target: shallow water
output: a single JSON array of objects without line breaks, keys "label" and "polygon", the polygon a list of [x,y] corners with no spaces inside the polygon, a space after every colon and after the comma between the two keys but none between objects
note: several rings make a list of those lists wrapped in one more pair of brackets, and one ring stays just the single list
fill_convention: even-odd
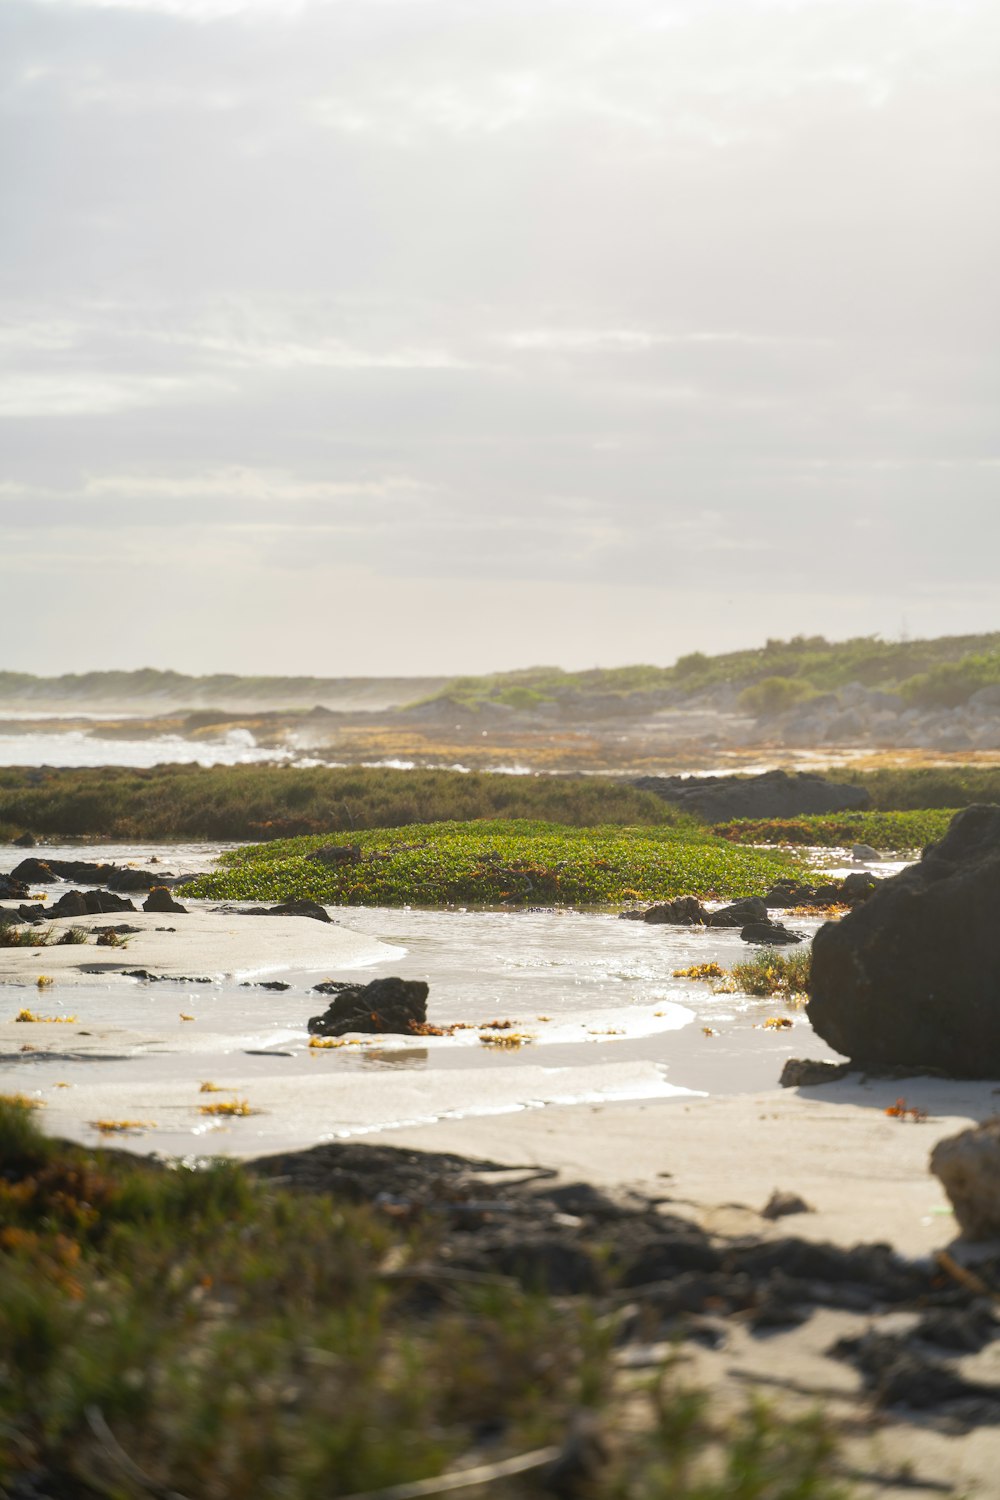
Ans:
[{"label": "shallow water", "polygon": [[[560,911],[436,911],[372,908],[330,909],[341,925],[393,945],[395,953],[361,969],[324,973],[297,968],[293,951],[280,977],[292,987],[280,994],[260,989],[249,950],[247,968],[231,978],[204,983],[99,980],[45,990],[44,1010],[76,1017],[73,1025],[15,1028],[36,1051],[20,1052],[8,1037],[0,1064],[0,1087],[34,1093],[47,1102],[50,1126],[88,1140],[88,1118],[157,1118],[140,1145],[172,1155],[224,1150],[242,1154],[426,1121],[573,1102],[755,1092],[775,1086],[786,1057],[829,1055],[798,1006],[716,992],[712,983],[674,977],[674,971],[710,961],[727,967],[749,955],[736,930],[676,928],[621,921],[615,913]],[[324,978],[364,981],[388,972],[429,982],[428,1020],[441,1027],[462,1023],[467,1028],[443,1038],[376,1038],[342,1048],[310,1049],[306,1021],[328,1004],[311,987]],[[223,846],[181,844],[43,846],[38,855],[162,865],[166,873],[208,868]],[[221,1124],[198,1117],[196,1088],[206,1079],[252,1102],[262,1114]],[[37,999],[33,987],[0,990],[0,1022]],[[520,1046],[499,1049],[480,1039],[497,1019],[525,1038]],[[0,845],[0,870],[9,871],[25,852]],[[792,919],[792,927],[811,937],[821,919]],[[762,1023],[775,1014],[792,1020],[789,1029],[771,1030]],[[94,919],[95,925],[127,921],[127,914]],[[167,918],[182,940],[184,917]],[[51,901],[66,887],[49,887]]]}]

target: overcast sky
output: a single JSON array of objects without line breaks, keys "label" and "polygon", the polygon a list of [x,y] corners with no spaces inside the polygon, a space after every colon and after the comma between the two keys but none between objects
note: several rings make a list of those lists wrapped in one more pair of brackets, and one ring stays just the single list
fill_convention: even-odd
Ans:
[{"label": "overcast sky", "polygon": [[0,666],[47,672],[115,666],[343,674],[480,671],[551,662],[568,667],[671,660],[684,651],[729,649],[799,632],[896,637],[1000,628],[1000,89],[1000,10],[992,0],[136,0],[1,0],[0,22],[0,592],[4,622]]}]

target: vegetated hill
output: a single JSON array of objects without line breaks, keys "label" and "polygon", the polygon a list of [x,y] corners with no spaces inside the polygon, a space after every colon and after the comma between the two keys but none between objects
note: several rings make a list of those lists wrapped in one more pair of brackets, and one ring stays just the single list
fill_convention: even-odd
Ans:
[{"label": "vegetated hill", "polygon": [[192,676],[172,671],[147,668],[134,671],[99,671],[50,677],[0,670],[0,712],[56,706],[68,710],[120,710],[137,707],[152,712],[162,709],[200,706],[248,711],[319,706],[346,711],[391,709],[440,690],[447,680],[442,677],[369,677],[243,676],[232,674]]},{"label": "vegetated hill", "polygon": [[741,707],[751,714],[780,711],[815,694],[831,692],[851,684],[897,694],[916,707],[950,707],[963,703],[978,689],[1000,683],[1000,631],[988,634],[890,642],[872,636],[831,643],[821,636],[797,636],[787,641],[769,639],[763,647],[712,656],[697,652],[680,657],[670,668],[642,665],[572,672],[546,666],[476,677],[457,677],[414,707],[414,713],[448,704],[474,710],[488,706],[531,712],[605,702],[609,712],[674,705],[686,700],[722,695],[731,700],[746,693]]},{"label": "vegetated hill", "polygon": [[435,718],[455,710],[595,719],[647,714],[661,708],[702,701],[758,717],[787,711],[817,695],[835,692],[850,685],[897,695],[905,705],[921,709],[949,709],[963,704],[980,689],[1000,684],[1000,633],[890,642],[872,636],[831,643],[821,636],[797,636],[787,641],[769,640],[762,647],[711,656],[697,651],[681,657],[670,667],[645,664],[571,672],[550,665],[480,676],[444,677],[355,677],[188,675],[168,670],[100,671],[47,678],[0,670],[0,711],[54,706],[93,710],[204,708],[245,710],[296,709],[319,706],[342,711],[405,712],[408,718]]}]

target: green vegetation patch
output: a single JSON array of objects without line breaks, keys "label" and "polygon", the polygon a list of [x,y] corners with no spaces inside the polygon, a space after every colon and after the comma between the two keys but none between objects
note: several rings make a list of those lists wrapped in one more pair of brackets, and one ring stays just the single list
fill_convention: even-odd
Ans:
[{"label": "green vegetation patch", "polygon": [[[138,1495],[327,1500],[347,1494],[441,1493],[454,1473],[534,1459],[532,1479],[501,1483],[490,1494],[560,1493],[606,1500],[669,1496],[680,1500],[845,1500],[832,1432],[817,1414],[785,1418],[756,1401],[733,1416],[664,1368],[638,1383],[614,1370],[622,1309],[595,1295],[551,1296],[515,1274],[467,1273],[449,1257],[445,1215],[406,1215],[346,1201],[332,1192],[284,1189],[230,1163],[193,1171],[44,1139],[27,1099],[0,1098],[0,1492],[92,1499]],[[604,1458],[586,1462],[587,1441],[565,1446],[581,1415],[596,1431],[620,1436]],[[538,1484],[537,1470],[562,1452],[572,1485]]]},{"label": "green vegetation patch", "polygon": [[942,838],[955,814],[953,808],[902,812],[848,812],[832,815],[815,815],[786,819],[741,819],[715,825],[713,832],[734,843],[749,845],[778,845],[785,844],[830,847],[846,847],[863,843],[881,851],[906,853]]},{"label": "green vegetation patch", "polygon": [[[526,709],[580,695],[666,694],[670,701],[722,686],[745,688],[768,681],[763,704],[745,703],[748,711],[774,713],[820,691],[832,691],[856,681],[868,687],[902,691],[917,705],[948,706],[965,701],[974,690],[1000,681],[1000,632],[985,634],[890,642],[871,635],[834,643],[821,636],[797,636],[788,640],[768,639],[764,646],[717,655],[695,652],[680,657],[671,668],[648,665],[570,672],[544,665],[514,672],[454,679],[424,701],[448,701],[472,711],[486,702]],[[779,681],[795,683],[795,687],[775,687]]]},{"label": "green vegetation patch", "polygon": [[358,856],[328,863],[316,855],[329,841],[315,836],[281,841],[231,852],[220,861],[222,868],[184,888],[189,895],[225,899],[286,900],[305,896],[328,905],[440,906],[457,905],[612,905],[641,900],[661,900],[684,894],[724,898],[761,894],[792,867],[782,856],[732,848],[723,841],[667,827],[615,827],[571,828],[551,823],[514,821],[504,822],[443,823],[359,833],[352,841]]},{"label": "green vegetation patch", "polygon": [[863,787],[868,793],[874,809],[886,810],[960,809],[976,803],[1000,803],[1000,766],[956,766],[898,768],[886,767],[871,771],[838,770],[830,774],[834,779]]},{"label": "green vegetation patch", "polygon": [[503,1431],[506,1452],[532,1449],[564,1432],[570,1410],[601,1395],[608,1373],[605,1344],[585,1312],[505,1284],[467,1285],[456,1276],[442,1294],[413,1295],[431,1240],[366,1207],[274,1189],[229,1164],[202,1171],[172,1170],[44,1140],[25,1101],[0,1098],[0,1371],[0,1488],[30,1474],[44,1474],[43,1492],[84,1496],[134,1493],[119,1463],[122,1452],[149,1477],[148,1492],[222,1496],[279,1495],[315,1500],[433,1475],[473,1446],[478,1427]]},{"label": "green vegetation patch", "polygon": [[37,835],[99,837],[118,840],[261,839],[312,833],[347,833],[368,828],[492,817],[538,818],[571,825],[680,823],[680,815],[653,794],[607,779],[375,768],[333,768],[160,766],[153,768],[0,768],[0,836],[28,829]]}]

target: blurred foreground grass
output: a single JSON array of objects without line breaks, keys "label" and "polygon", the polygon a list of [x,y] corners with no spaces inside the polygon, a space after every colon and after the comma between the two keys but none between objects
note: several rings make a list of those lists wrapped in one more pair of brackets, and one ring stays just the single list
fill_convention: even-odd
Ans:
[{"label": "blurred foreground grass", "polygon": [[[489,1494],[509,1497],[542,1493],[643,1500],[832,1500],[847,1493],[836,1478],[832,1436],[816,1415],[785,1421],[758,1404],[720,1424],[706,1394],[683,1389],[669,1369],[638,1381],[614,1370],[615,1315],[591,1297],[545,1295],[506,1277],[451,1275],[440,1255],[441,1220],[401,1218],[321,1192],[285,1190],[230,1164],[189,1171],[111,1152],[88,1152],[42,1136],[28,1100],[4,1097],[0,1106],[0,1487],[11,1496],[46,1495],[71,1500],[144,1494],[212,1499],[331,1500],[546,1449],[562,1452],[562,1478],[549,1457],[532,1472],[490,1485]],[[585,1414],[617,1438],[596,1462],[575,1461],[566,1437]]]}]

